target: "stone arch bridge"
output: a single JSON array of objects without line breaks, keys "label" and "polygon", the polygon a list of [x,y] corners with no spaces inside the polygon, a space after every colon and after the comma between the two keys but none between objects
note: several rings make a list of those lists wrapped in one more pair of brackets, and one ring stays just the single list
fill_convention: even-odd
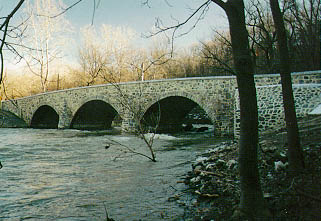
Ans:
[{"label": "stone arch bridge", "polygon": [[[30,127],[39,128],[56,128],[95,129],[110,128],[114,119],[118,115],[121,119],[122,130],[132,132],[137,125],[137,119],[143,121],[147,124],[152,125],[154,118],[158,118],[159,130],[165,132],[175,131],[180,128],[184,118],[194,107],[198,106],[203,109],[214,126],[214,134],[219,135],[232,135],[238,124],[237,125],[236,79],[232,76],[224,77],[206,77],[160,80],[101,85],[68,89],[50,92],[12,100],[2,101],[2,109],[13,113],[24,120]],[[296,73],[292,75],[293,83],[300,84],[321,84],[321,71],[315,72]],[[278,85],[280,81],[279,75],[259,75],[255,77],[257,87],[261,87],[265,85]]]}]

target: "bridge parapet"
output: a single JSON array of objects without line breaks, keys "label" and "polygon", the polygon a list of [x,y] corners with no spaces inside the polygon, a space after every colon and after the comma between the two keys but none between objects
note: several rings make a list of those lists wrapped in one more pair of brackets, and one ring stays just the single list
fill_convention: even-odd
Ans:
[{"label": "bridge parapet", "polygon": [[[316,84],[321,83],[321,70],[317,71],[296,72],[291,74],[292,82],[294,84]],[[281,79],[279,74],[264,74],[260,75],[256,75],[255,78],[256,86],[275,85],[281,84]]]}]

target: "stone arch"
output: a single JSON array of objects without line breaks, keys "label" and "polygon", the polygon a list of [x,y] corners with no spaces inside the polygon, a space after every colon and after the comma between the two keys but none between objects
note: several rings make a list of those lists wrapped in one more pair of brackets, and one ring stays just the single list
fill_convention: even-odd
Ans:
[{"label": "stone arch", "polygon": [[75,129],[98,130],[105,129],[110,129],[112,123],[115,118],[119,113],[115,107],[104,99],[95,97],[96,98],[86,99],[78,105],[78,108],[74,110],[73,116],[71,121],[70,128]]},{"label": "stone arch", "polygon": [[86,103],[87,103],[93,100],[99,100],[104,102],[108,104],[114,108],[121,116],[122,118],[123,112],[120,110],[122,110],[121,105],[112,101],[111,99],[105,96],[101,96],[97,95],[98,96],[93,96],[87,97],[81,100],[78,100],[73,106],[72,104],[71,113],[73,117],[79,109],[80,108]]},{"label": "stone arch", "polygon": [[[175,92],[173,93],[167,93],[157,97],[148,101],[142,114],[141,118],[142,123],[152,126],[155,126],[155,121],[159,121],[159,132],[172,132],[176,131],[180,129],[181,123],[185,116],[195,107],[199,106],[207,115],[212,123],[216,122],[210,109],[208,105],[204,105],[203,100],[206,99],[199,95],[198,96],[192,95],[185,92]],[[160,113],[160,120],[159,116],[151,115],[151,112],[156,113],[160,107],[160,109],[165,108],[165,106],[169,107],[167,110],[163,109]]]},{"label": "stone arch", "polygon": [[33,114],[30,123],[30,127],[32,128],[51,129],[56,129],[58,128],[59,120],[59,116],[57,111],[52,107],[48,105],[40,105]]}]

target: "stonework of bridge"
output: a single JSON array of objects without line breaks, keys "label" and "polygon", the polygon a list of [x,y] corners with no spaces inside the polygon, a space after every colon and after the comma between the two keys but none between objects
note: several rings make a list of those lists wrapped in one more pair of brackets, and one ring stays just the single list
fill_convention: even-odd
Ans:
[{"label": "stonework of bridge", "polygon": [[[159,118],[158,127],[160,131],[169,132],[179,129],[185,117],[194,107],[198,106],[203,109],[214,126],[214,135],[233,135],[238,129],[238,104],[236,79],[232,76],[224,77],[204,77],[160,80],[101,85],[68,89],[50,92],[8,101],[2,101],[2,109],[13,113],[24,120],[32,128],[45,128],[104,129],[110,128],[117,114],[122,120],[121,126],[123,131],[133,131],[137,125],[137,118],[151,125],[153,117]],[[294,84],[313,84],[313,95],[307,97],[303,106],[313,100],[313,104],[308,105],[311,110],[320,104],[321,80],[321,71],[292,73],[292,80]],[[276,74],[271,75],[257,75],[255,79],[258,90],[258,102],[262,107],[260,100],[275,99],[267,93],[275,93],[270,89],[280,84],[280,77]],[[260,118],[262,122],[267,120],[270,116],[275,118],[275,112],[266,111]],[[263,93],[265,87],[269,92]],[[267,107],[263,107],[271,110],[271,106]]]}]

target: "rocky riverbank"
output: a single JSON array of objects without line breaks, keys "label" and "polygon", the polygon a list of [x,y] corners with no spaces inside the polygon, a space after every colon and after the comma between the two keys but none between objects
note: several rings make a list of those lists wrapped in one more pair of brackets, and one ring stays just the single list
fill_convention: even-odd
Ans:
[{"label": "rocky riverbank", "polygon": [[[304,150],[306,167],[304,172],[293,180],[288,178],[287,174],[286,139],[286,133],[282,130],[274,132],[262,133],[260,137],[259,154],[259,166],[262,188],[264,192],[264,196],[275,219],[280,220],[321,220],[321,116],[310,116],[299,120],[302,147]],[[244,220],[244,217],[233,216],[238,207],[240,193],[238,167],[237,159],[238,155],[238,148],[235,140],[218,144],[204,154],[197,157],[190,171],[182,182],[186,184],[188,190],[186,194],[191,194],[195,197],[191,203],[186,203],[187,210],[189,211],[189,217],[194,217],[193,220]]]}]

